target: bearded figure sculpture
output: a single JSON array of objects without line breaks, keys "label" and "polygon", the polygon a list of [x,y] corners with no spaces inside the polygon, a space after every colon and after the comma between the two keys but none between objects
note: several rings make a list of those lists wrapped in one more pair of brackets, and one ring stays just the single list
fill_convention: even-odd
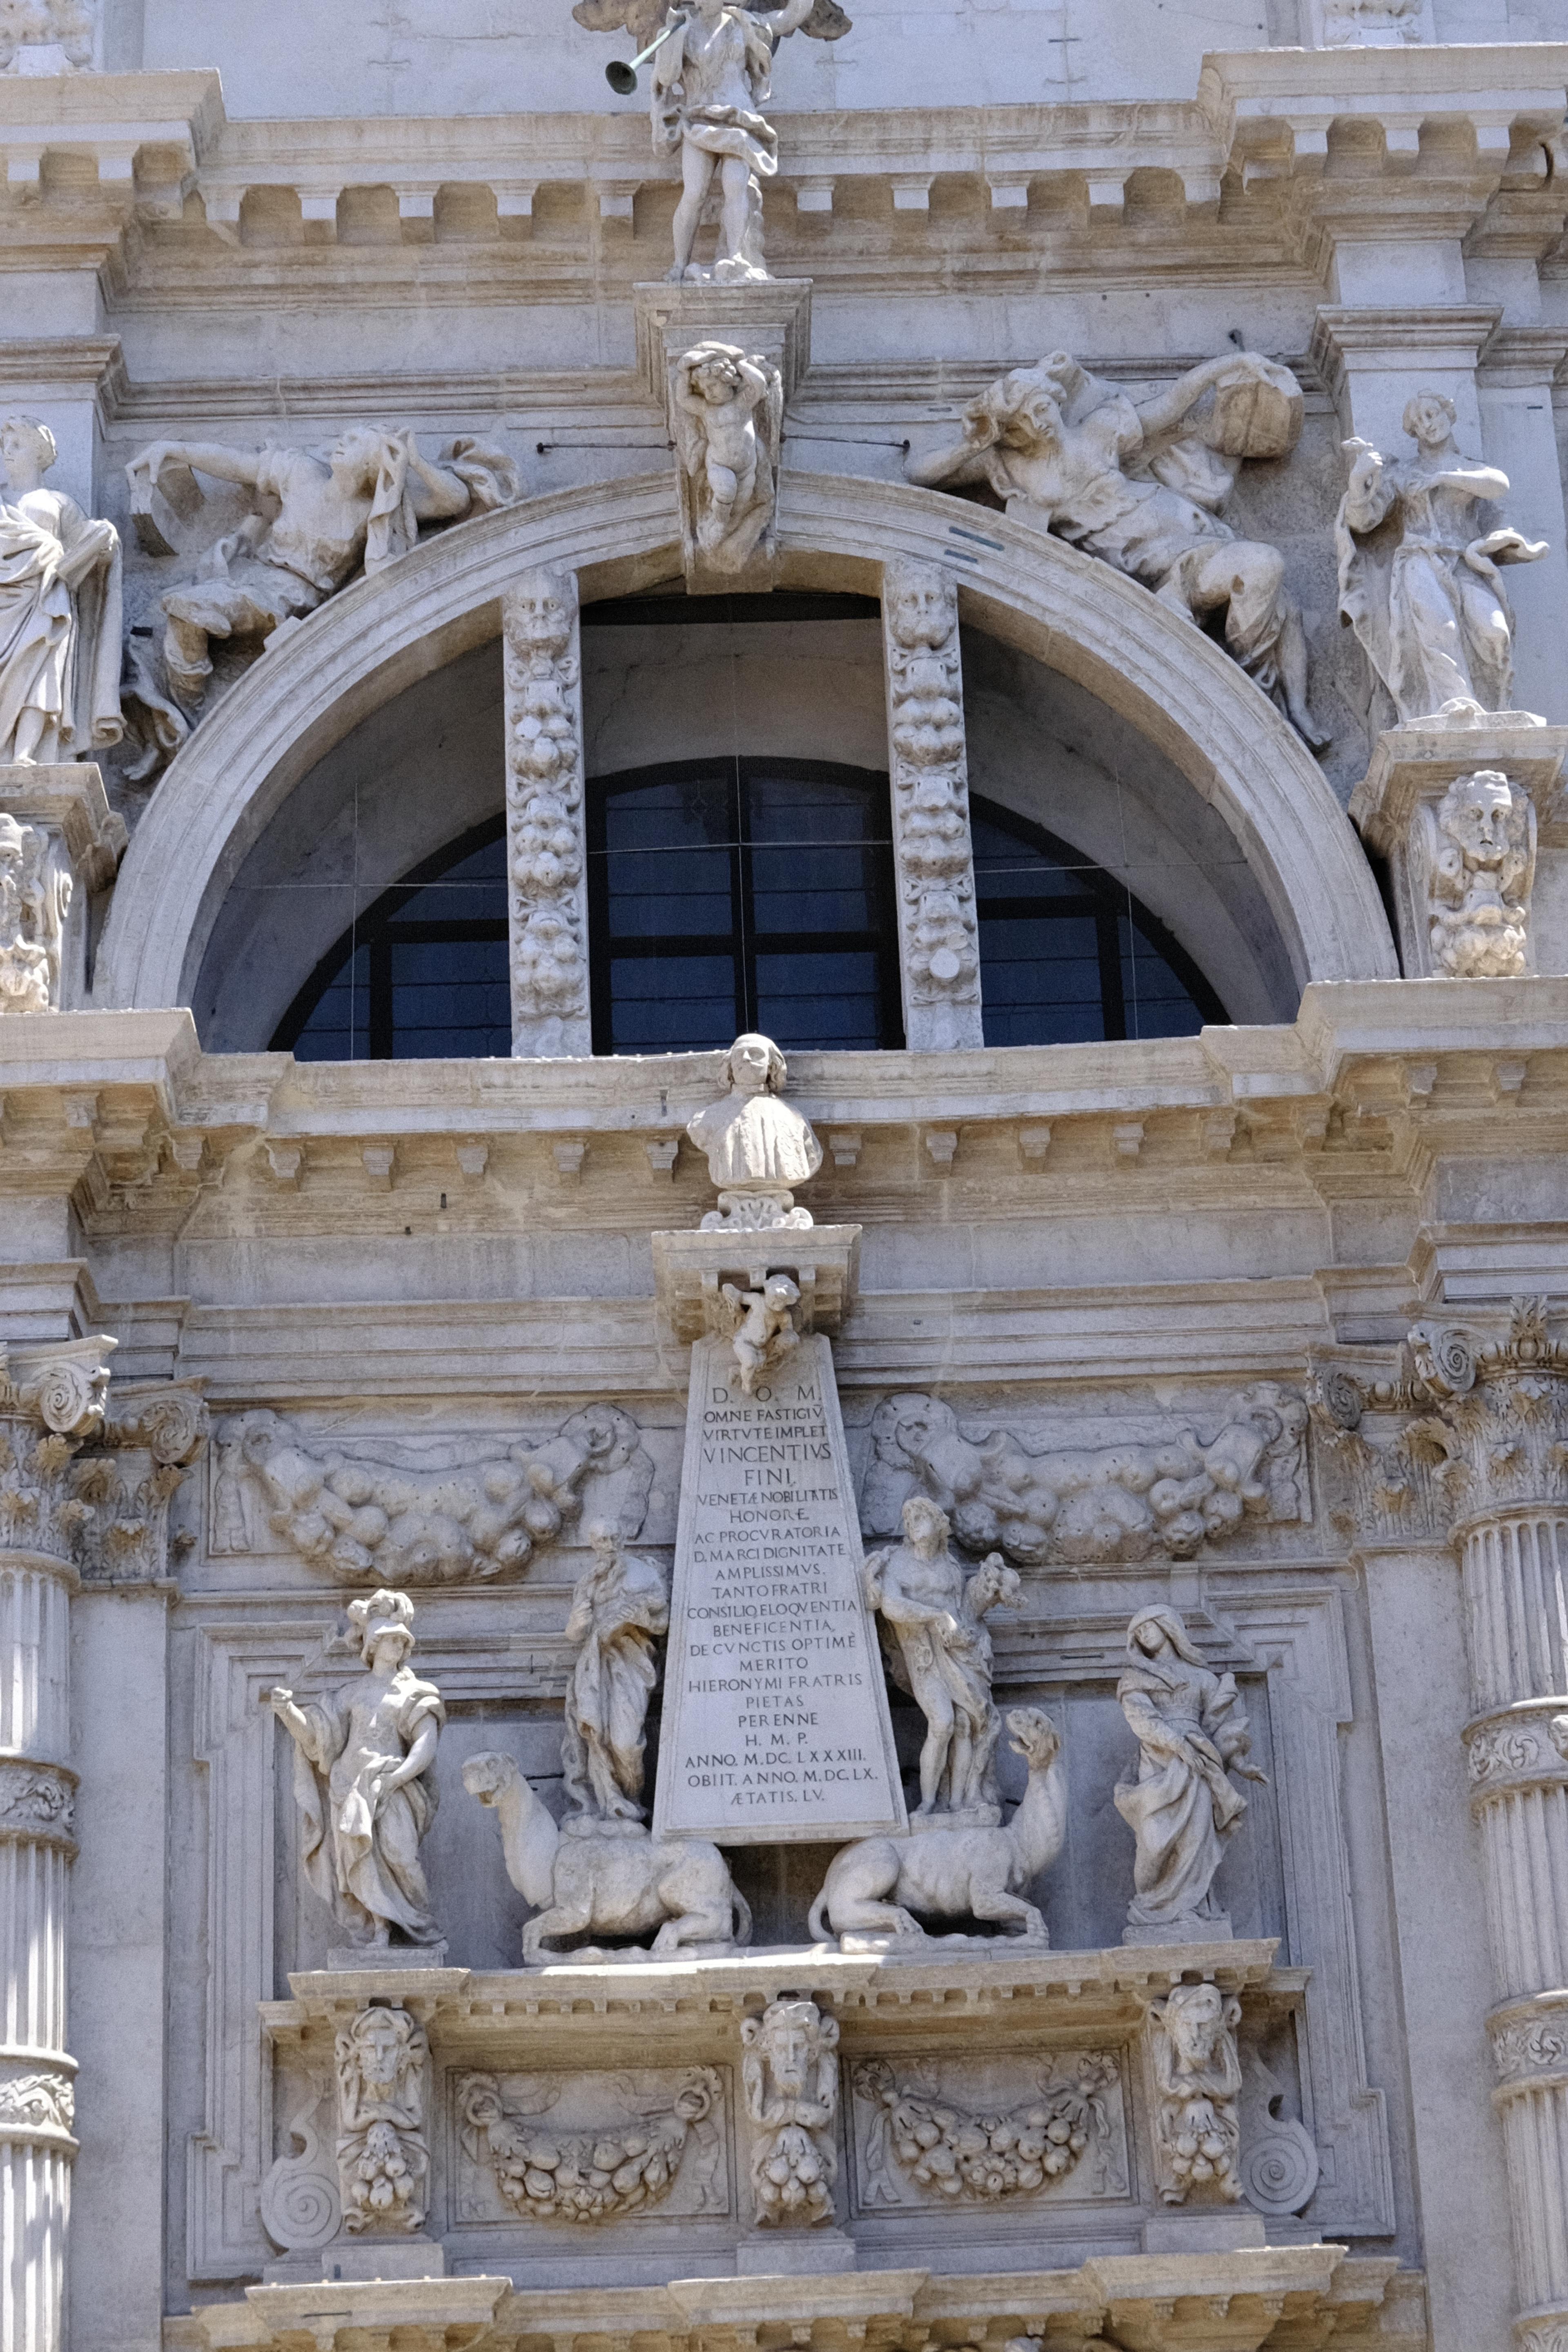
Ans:
[{"label": "bearded figure sculpture", "polygon": [[1204,2201],[1237,2202],[1245,2192],[1237,2167],[1241,2138],[1236,2102],[1243,2082],[1235,2033],[1241,2016],[1240,2002],[1207,1982],[1178,1985],[1149,2011],[1148,2045],[1153,2082],[1156,2171],[1163,2203],[1184,2205],[1195,2189]]}]

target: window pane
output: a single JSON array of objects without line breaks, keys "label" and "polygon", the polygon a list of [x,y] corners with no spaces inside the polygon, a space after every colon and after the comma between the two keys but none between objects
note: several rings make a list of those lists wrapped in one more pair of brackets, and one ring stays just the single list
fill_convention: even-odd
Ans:
[{"label": "window pane", "polygon": [[696,774],[606,794],[605,803],[605,843],[609,851],[729,845],[736,833],[730,776]]},{"label": "window pane", "polygon": [[880,1003],[878,959],[873,950],[858,953],[758,953],[756,963],[759,1026],[784,1048],[874,1048],[880,1043]]},{"label": "window pane", "polygon": [[847,783],[825,778],[780,776],[764,772],[748,775],[746,785],[750,839],[756,844],[845,843],[888,839],[890,827],[885,787],[876,793],[862,782]]},{"label": "window pane", "polygon": [[506,1055],[511,1048],[507,940],[398,941],[394,931],[391,950],[393,1058]]},{"label": "window pane", "polygon": [[340,973],[322,992],[292,1047],[297,1058],[305,1061],[344,1061],[366,1057],[368,1051],[368,950],[362,946],[343,965]]},{"label": "window pane", "polygon": [[874,871],[868,855],[851,846],[755,849],[752,860],[755,925],[759,933],[784,932],[865,931],[874,927]]},{"label": "window pane", "polygon": [[637,958],[609,956],[608,975],[612,1011],[611,1052],[689,1051],[729,1045],[736,1031],[734,969],[732,957],[655,954]]},{"label": "window pane", "polygon": [[732,898],[732,864],[730,850],[696,848],[675,851],[648,850],[634,855],[612,855],[602,860],[610,939],[614,940],[674,937],[731,937],[735,928]]}]

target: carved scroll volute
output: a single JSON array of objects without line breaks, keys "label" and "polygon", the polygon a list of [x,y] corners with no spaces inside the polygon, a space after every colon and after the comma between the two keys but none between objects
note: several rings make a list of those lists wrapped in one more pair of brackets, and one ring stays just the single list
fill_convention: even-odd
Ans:
[{"label": "carved scroll volute", "polygon": [[884,568],[883,616],[893,829],[906,1043],[911,1050],[945,1050],[984,1044],[956,587],[938,566],[900,560]]},{"label": "carved scroll volute", "polygon": [[513,1055],[585,1057],[592,1050],[589,1012],[581,674],[577,578],[565,569],[541,567],[523,575],[503,598],[508,891]]}]

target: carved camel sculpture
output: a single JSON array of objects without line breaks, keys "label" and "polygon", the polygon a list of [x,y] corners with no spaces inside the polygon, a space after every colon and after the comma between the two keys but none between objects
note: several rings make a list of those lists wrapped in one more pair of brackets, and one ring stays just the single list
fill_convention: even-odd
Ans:
[{"label": "carved camel sculpture", "polygon": [[1020,1923],[1013,1932],[1045,1944],[1049,1938],[1041,1913],[1016,1892],[1056,1860],[1064,1841],[1068,1786],[1058,1731],[1048,1717],[1036,1708],[1011,1711],[1005,1719],[1013,1744],[1028,1764],[1027,1790],[1007,1826],[933,1828],[903,1838],[874,1837],[848,1845],[836,1853],[809,1916],[809,1932],[819,1941],[827,1932],[890,1935],[921,1939],[926,1934],[911,1913]]},{"label": "carved camel sculpture", "polygon": [[591,1931],[622,1936],[656,1929],[652,1948],[657,1955],[679,1954],[686,1945],[716,1943],[736,1948],[751,1936],[752,1917],[716,1845],[699,1839],[654,1839],[640,1830],[622,1835],[563,1836],[512,1757],[489,1750],[471,1757],[462,1768],[465,1789],[498,1813],[508,1879],[536,1910],[521,1930],[523,1965],[535,1967],[561,1955],[546,1948],[544,1940]]}]

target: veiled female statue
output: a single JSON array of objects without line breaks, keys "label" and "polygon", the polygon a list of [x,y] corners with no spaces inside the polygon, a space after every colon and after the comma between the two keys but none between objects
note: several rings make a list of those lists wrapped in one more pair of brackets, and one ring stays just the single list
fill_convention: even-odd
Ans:
[{"label": "veiled female statue", "polygon": [[302,1821],[302,1857],[307,1881],[331,1907],[351,1943],[374,1949],[390,1946],[394,1927],[411,1944],[426,1945],[440,1939],[417,1850],[437,1810],[437,1792],[428,1777],[446,1711],[437,1687],[415,1675],[407,1661],[415,1643],[412,1604],[406,1594],[384,1589],[351,1601],[348,1614],[360,1632],[361,1654],[369,1671],[321,1702],[299,1704],[285,1687],[272,1690],[268,1703],[296,1744],[294,1789]]},{"label": "veiled female statue", "polygon": [[1123,1940],[1131,1944],[1206,1940],[1230,1937],[1229,1920],[1214,1904],[1211,1889],[1226,1840],[1236,1832],[1247,1811],[1247,1801],[1228,1779],[1228,1769],[1259,1783],[1268,1777],[1247,1761],[1252,1740],[1233,1675],[1207,1668],[1175,1610],[1156,1605],[1136,1612],[1127,1631],[1130,1666],[1118,1683],[1117,1696],[1140,1745],[1138,1780],[1116,1786],[1114,1803],[1137,1837],[1133,1896]]},{"label": "veiled female statue", "polygon": [[654,1640],[668,1629],[668,1607],[664,1578],[658,1563],[625,1550],[615,1527],[595,1520],[584,1530],[595,1559],[575,1586],[564,1637],[578,1647],[567,1687],[563,1748],[563,1774],[569,1800],[581,1816],[611,1821],[641,1822],[646,1714],[658,1675]]},{"label": "veiled female statue", "polygon": [[1387,460],[1361,437],[1343,444],[1354,461],[1335,522],[1342,615],[1352,625],[1402,723],[1433,716],[1452,701],[1500,711],[1510,707],[1512,695],[1512,618],[1498,567],[1539,560],[1548,550],[1507,526],[1478,531],[1477,509],[1509,493],[1508,476],[1459,452],[1453,434],[1458,412],[1446,394],[1418,392],[1404,411],[1403,426],[1417,452],[1412,459]]},{"label": "veiled female statue", "polygon": [[0,423],[0,454],[6,481],[0,490],[0,764],[56,764],[81,758],[121,740],[121,583],[120,538],[110,522],[89,519],[65,492],[46,488],[44,478],[57,460],[56,438],[46,425],[27,416],[12,416]]}]

